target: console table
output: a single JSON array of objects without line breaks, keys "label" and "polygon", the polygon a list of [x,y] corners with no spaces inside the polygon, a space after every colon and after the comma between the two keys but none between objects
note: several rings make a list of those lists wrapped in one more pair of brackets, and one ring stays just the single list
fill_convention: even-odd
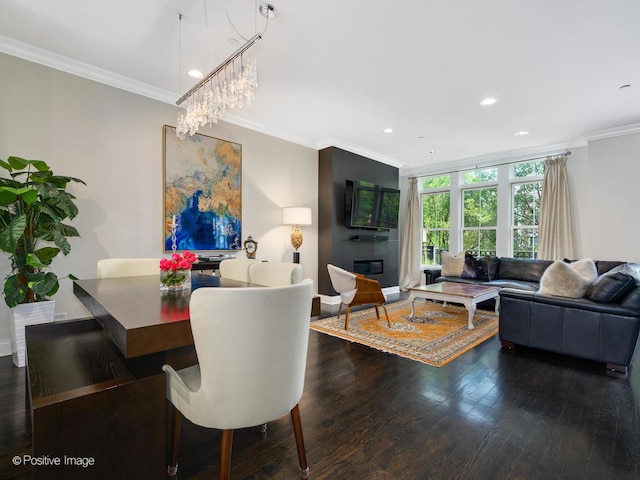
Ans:
[{"label": "console table", "polygon": [[48,457],[60,464],[33,466],[31,478],[47,480],[56,478],[105,480],[116,479],[164,478],[166,425],[165,420],[165,378],[163,372],[157,370],[158,358],[147,356],[140,359],[126,360],[93,318],[25,327],[26,344],[27,384],[32,423],[32,438],[33,456],[40,458]]}]

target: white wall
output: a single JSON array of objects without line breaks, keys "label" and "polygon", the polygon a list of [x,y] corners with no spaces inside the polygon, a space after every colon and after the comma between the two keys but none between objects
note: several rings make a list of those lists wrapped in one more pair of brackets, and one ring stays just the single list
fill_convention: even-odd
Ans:
[{"label": "white wall", "polygon": [[576,149],[568,162],[572,192],[575,197],[575,218],[578,256],[609,260],[624,260],[640,263],[640,251],[638,239],[640,238],[640,222],[638,222],[638,198],[640,183],[640,133],[637,133],[592,141],[583,149]]},{"label": "white wall", "polygon": [[[567,164],[571,198],[574,230],[575,258],[591,258],[595,260],[619,260],[640,263],[640,250],[637,239],[640,238],[640,223],[636,222],[640,173],[640,133],[636,133],[592,141],[585,147],[572,148]],[[408,189],[408,178],[404,175],[400,180],[401,189]],[[407,200],[402,196],[400,219],[404,218],[404,208]]]},{"label": "white wall", "polygon": [[[97,259],[108,257],[159,257],[164,255],[162,232],[163,175],[162,128],[164,124],[174,125],[179,108],[9,56],[0,53],[0,159],[13,155],[48,161],[56,174],[80,177],[88,186],[72,186],[80,212],[72,223],[80,232],[81,238],[71,239],[71,253],[54,261],[54,271],[60,276],[72,273],[80,278],[94,278]],[[300,248],[304,275],[317,282],[317,241],[318,151],[223,122],[199,132],[242,144],[243,201],[243,239],[250,235],[258,241],[257,259],[273,261],[291,261],[290,227],[282,226],[281,207],[293,205],[307,206],[313,208],[314,226],[304,228],[304,245]],[[73,297],[71,280],[64,279],[56,296],[56,313],[66,313],[69,319],[87,316],[89,312]],[[5,353],[8,340],[8,310],[3,300],[0,309],[0,354]],[[11,269],[6,255],[0,255],[0,277],[4,278]]]}]

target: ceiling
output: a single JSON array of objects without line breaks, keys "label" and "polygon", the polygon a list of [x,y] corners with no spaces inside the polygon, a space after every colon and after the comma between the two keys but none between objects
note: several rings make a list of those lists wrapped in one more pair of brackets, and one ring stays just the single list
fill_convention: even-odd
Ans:
[{"label": "ceiling", "polygon": [[[535,0],[398,0],[387,3],[375,0],[270,0],[278,12],[254,50],[258,63],[259,86],[254,104],[224,115],[225,120],[316,149],[333,145],[394,165],[407,174],[425,173],[452,165],[471,165],[576,147],[601,134],[640,130],[640,3],[636,0]],[[235,30],[247,38],[265,29],[265,20],[257,11],[260,0],[111,0],[103,3],[78,0],[0,0],[0,50],[5,52],[173,104],[195,81],[184,74],[191,67],[207,73],[244,43]],[[493,106],[479,106],[486,96],[498,100]],[[524,136],[513,135],[521,130],[530,132]]]}]

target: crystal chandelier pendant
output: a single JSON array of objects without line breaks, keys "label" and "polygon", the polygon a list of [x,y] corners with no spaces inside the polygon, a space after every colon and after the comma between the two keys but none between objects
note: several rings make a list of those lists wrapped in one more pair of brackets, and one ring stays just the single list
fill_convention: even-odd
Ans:
[{"label": "crystal chandelier pendant", "polygon": [[251,105],[254,100],[254,92],[257,87],[257,68],[255,58],[246,60],[243,54],[262,38],[257,34],[246,44],[183,96],[177,103],[179,105],[186,102],[185,111],[178,116],[176,134],[179,138],[184,139],[186,134],[194,135],[200,126],[216,124],[227,109],[241,108],[245,105]]}]

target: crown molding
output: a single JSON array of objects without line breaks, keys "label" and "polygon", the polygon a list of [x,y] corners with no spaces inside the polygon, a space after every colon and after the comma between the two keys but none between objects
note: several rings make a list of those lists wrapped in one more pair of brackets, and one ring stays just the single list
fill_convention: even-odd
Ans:
[{"label": "crown molding", "polygon": [[81,62],[77,61],[61,55],[0,35],[0,52],[68,73],[156,100],[174,105],[177,97],[177,93],[154,87],[142,82]]},{"label": "crown molding", "polygon": [[225,112],[224,116],[219,120],[232,124],[254,131],[296,144],[317,150],[317,143],[310,139],[298,136],[269,127],[259,123],[248,120],[231,113]]},{"label": "crown molding", "polygon": [[633,124],[627,125],[586,133],[582,135],[585,140],[590,141],[598,140],[620,136],[632,134],[640,133],[640,123]]},{"label": "crown molding", "polygon": [[486,155],[451,161],[413,168],[401,169],[400,175],[413,177],[420,176],[441,174],[485,167],[494,166],[498,163],[515,163],[532,159],[536,157],[541,157],[560,154],[572,148],[585,147],[589,144],[583,138],[579,137],[570,141],[553,144],[522,149],[499,152]]},{"label": "crown molding", "polygon": [[387,156],[360,147],[332,137],[327,137],[317,142],[316,147],[319,150],[330,147],[336,147],[352,153],[366,157],[400,169],[404,164],[404,163]]}]

